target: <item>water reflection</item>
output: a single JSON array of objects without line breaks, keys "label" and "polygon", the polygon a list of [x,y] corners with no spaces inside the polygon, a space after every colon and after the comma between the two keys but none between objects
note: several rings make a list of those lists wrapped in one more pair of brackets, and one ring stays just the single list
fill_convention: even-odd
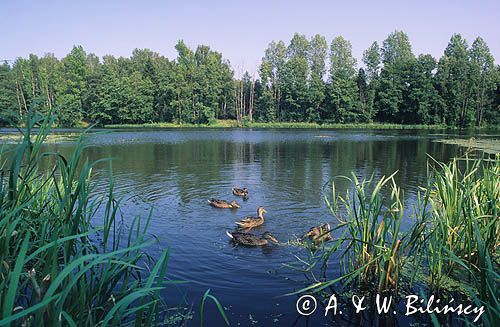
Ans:
[{"label": "water reflection", "polygon": [[[172,251],[169,269],[172,279],[190,281],[184,285],[168,288],[164,294],[170,304],[178,304],[184,295],[196,302],[208,287],[228,309],[230,320],[235,324],[250,325],[253,318],[260,325],[272,324],[291,325],[296,321],[295,297],[278,297],[304,286],[304,276],[283,266],[295,260],[295,255],[303,255],[300,249],[284,245],[253,249],[232,246],[224,231],[234,228],[234,222],[243,216],[254,215],[257,206],[263,206],[268,210],[265,225],[253,232],[270,231],[282,242],[301,235],[311,227],[326,222],[335,223],[324,203],[322,195],[325,185],[332,177],[354,173],[359,177],[390,175],[397,170],[396,182],[402,187],[405,202],[415,201],[417,186],[422,185],[426,178],[427,153],[439,160],[446,161],[457,153],[457,147],[434,142],[432,132],[412,131],[395,131],[263,130],[170,130],[172,131],[117,132],[90,136],[85,154],[91,161],[111,157],[117,193],[123,197],[122,210],[126,219],[138,214],[146,214],[151,204],[155,208],[151,228],[159,238],[161,247],[170,247]],[[211,208],[207,203],[208,198],[238,199],[231,194],[231,186],[247,187],[250,192],[248,201],[238,201],[243,207],[236,211]],[[218,325],[222,322],[212,307],[208,307],[208,325]],[[60,144],[49,146],[69,154],[72,145]],[[328,323],[318,314],[309,321],[314,325]],[[96,171],[105,176],[109,165],[101,162]],[[338,180],[337,191],[344,192],[347,186],[346,180]],[[97,191],[105,191],[105,182],[97,185]],[[338,265],[331,265],[329,272],[339,269]],[[303,325],[304,319],[299,319],[298,325]]]}]

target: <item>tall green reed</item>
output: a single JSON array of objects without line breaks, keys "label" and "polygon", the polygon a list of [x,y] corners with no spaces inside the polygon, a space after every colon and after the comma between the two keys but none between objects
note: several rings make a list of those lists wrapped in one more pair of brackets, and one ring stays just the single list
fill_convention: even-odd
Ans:
[{"label": "tall green reed", "polygon": [[[405,232],[400,231],[405,207],[400,190],[394,180],[394,175],[381,177],[377,182],[372,178],[359,180],[354,174],[348,179],[349,185],[344,196],[338,195],[333,181],[331,196],[325,196],[325,200],[332,214],[339,223],[333,230],[340,230],[341,234],[334,244],[322,248],[323,253],[308,262],[304,272],[311,272],[314,265],[321,261],[327,262],[336,253],[344,267],[342,275],[333,279],[325,278],[297,292],[320,291],[331,285],[339,282],[361,290],[391,291],[396,293],[402,283],[409,289],[416,280],[420,286],[434,292],[459,292],[489,309],[482,319],[486,325],[490,325],[500,317],[499,302],[498,246],[500,242],[500,156],[493,160],[455,159],[446,164],[433,161],[426,184],[420,187],[415,206],[411,212],[412,223]],[[459,285],[451,289],[449,285]]]},{"label": "tall green reed", "polygon": [[[374,176],[367,179],[360,179],[353,174],[349,177],[344,176],[338,177],[348,181],[349,186],[344,195],[338,195],[335,182],[332,182],[331,195],[325,195],[325,201],[332,214],[336,218],[337,222],[332,232],[340,231],[341,234],[332,245],[325,245],[321,248],[319,254],[309,251],[309,260],[301,262],[308,266],[302,272],[313,274],[313,267],[321,263],[324,268],[333,254],[339,259],[344,273],[333,280],[325,277],[322,281],[315,278],[315,284],[299,291],[321,291],[334,284],[342,281],[342,285],[351,285],[363,290],[376,290],[380,292],[391,290],[397,290],[402,277],[403,269],[406,265],[415,265],[415,259],[410,260],[406,255],[409,251],[414,251],[425,227],[425,217],[418,217],[417,222],[409,232],[404,233],[400,232],[404,211],[401,189],[396,185],[394,178],[395,173],[387,177],[383,176],[377,182]],[[292,264],[288,266],[297,269]]]},{"label": "tall green reed", "polygon": [[481,317],[484,325],[492,325],[500,319],[499,293],[499,254],[497,250],[500,240],[500,155],[492,161],[469,160],[466,156],[465,160],[454,159],[450,164],[436,163],[432,170],[433,184],[429,189],[431,208],[431,222],[427,246],[429,282],[431,289],[439,291],[446,290],[450,281],[466,290],[465,294],[479,306],[484,305],[487,313]]},{"label": "tall green reed", "polygon": [[[360,180],[353,174],[351,178],[347,178],[351,186],[344,196],[336,194],[335,183],[332,184],[332,198],[325,197],[327,204],[333,214],[345,229],[343,236],[344,245],[341,251],[341,261],[344,267],[345,276],[351,280],[355,280],[357,285],[364,288],[376,288],[379,292],[391,289],[397,289],[402,271],[406,262],[405,253],[415,246],[416,242],[423,228],[424,222],[420,220],[411,231],[403,235],[400,231],[404,212],[401,190],[396,184],[394,178],[395,173],[387,177],[383,176],[376,182],[373,175],[372,178]],[[388,196],[383,195],[383,189],[388,189]]]},{"label": "tall green reed", "polygon": [[[498,160],[492,163],[475,160],[462,160],[454,159],[451,163],[447,164],[438,163],[432,170],[433,185],[427,190],[430,194],[430,208],[432,223],[428,245],[430,285],[439,289],[451,274],[461,272],[457,258],[470,269],[478,271],[479,255],[479,245],[480,239],[486,251],[494,255],[500,239],[500,225],[498,219],[500,215],[500,165]],[[469,273],[467,278],[472,277]]]},{"label": "tall green reed", "polygon": [[[4,147],[0,155],[1,168],[0,199],[0,325],[57,326],[98,326],[127,324],[136,326],[155,325],[161,322],[163,302],[159,293],[164,285],[169,251],[163,251],[157,258],[153,258],[144,251],[155,241],[146,233],[151,217],[134,219],[127,235],[126,229],[119,228],[118,202],[113,193],[113,183],[111,179],[107,194],[95,196],[91,185],[92,170],[97,162],[89,163],[83,156],[85,133],[81,137],[75,150],[68,158],[58,153],[45,153],[42,147],[55,119],[50,115],[43,116],[31,113],[26,119],[25,129],[19,129],[23,139],[14,147]],[[52,162],[51,169],[42,171],[39,165],[48,159]],[[102,215],[102,226],[93,226]],[[98,237],[102,237],[102,244],[97,243]],[[123,245],[119,243],[121,239],[127,242]]]}]

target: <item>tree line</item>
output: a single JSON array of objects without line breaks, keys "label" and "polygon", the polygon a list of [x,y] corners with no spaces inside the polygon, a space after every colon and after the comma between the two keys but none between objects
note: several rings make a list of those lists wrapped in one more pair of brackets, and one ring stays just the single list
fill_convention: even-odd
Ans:
[{"label": "tree line", "polygon": [[299,122],[336,123],[381,122],[408,124],[439,124],[462,127],[498,125],[500,121],[500,70],[484,40],[478,36],[471,45],[459,34],[453,35],[439,61],[428,54],[414,55],[407,33],[395,30],[380,44],[375,42],[363,53],[361,69],[353,56],[351,43],[341,36],[335,37],[328,46],[325,36],[316,35],[309,39],[300,34],[295,34],[287,46],[283,41],[271,41],[265,52],[256,77],[247,72],[237,79],[231,65],[221,54],[204,45],[192,50],[181,40],[175,47],[178,54],[174,61],[148,49],[135,49],[130,58],[107,55],[101,58],[87,52],[80,46],[74,46],[70,53],[60,60],[50,53],[40,57],[32,54],[27,58],[18,58],[13,62],[0,64],[0,107],[3,126],[9,121],[18,121],[33,107],[42,112],[55,112],[60,126],[77,126],[84,122],[101,125],[164,122],[200,124],[210,123],[217,119],[235,119],[242,124],[254,121],[265,122]]}]

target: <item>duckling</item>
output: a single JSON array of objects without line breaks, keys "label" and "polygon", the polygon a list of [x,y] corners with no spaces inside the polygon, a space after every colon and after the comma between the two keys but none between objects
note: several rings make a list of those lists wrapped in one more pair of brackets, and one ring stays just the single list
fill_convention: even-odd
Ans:
[{"label": "duckling", "polygon": [[224,200],[215,199],[211,199],[207,202],[212,206],[217,208],[228,209],[226,208],[231,209],[241,208],[241,206],[235,201],[233,201],[229,203],[228,202]]},{"label": "duckling", "polygon": [[239,232],[235,231],[231,232],[226,230],[226,234],[231,238],[231,240],[235,243],[246,246],[262,246],[266,245],[271,241],[272,243],[279,244],[278,240],[269,232],[264,232],[260,237],[254,234]]},{"label": "duckling", "polygon": [[330,234],[330,224],[326,223],[320,226],[310,228],[310,230],[304,235],[302,239],[306,239],[307,238],[316,244],[317,244],[331,240],[332,238]]},{"label": "duckling", "polygon": [[264,221],[263,213],[267,213],[267,212],[263,207],[259,207],[257,210],[257,217],[249,216],[246,217],[235,223],[237,224],[239,229],[250,229],[261,225],[265,222]]},{"label": "duckling", "polygon": [[245,199],[249,198],[248,197],[248,189],[246,188],[240,188],[234,187],[232,188],[232,192],[235,196],[239,196],[244,198]]}]

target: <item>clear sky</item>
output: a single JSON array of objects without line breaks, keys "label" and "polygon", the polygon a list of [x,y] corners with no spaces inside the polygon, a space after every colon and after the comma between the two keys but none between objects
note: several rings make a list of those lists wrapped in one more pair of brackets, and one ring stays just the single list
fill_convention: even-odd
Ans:
[{"label": "clear sky", "polygon": [[74,44],[82,45],[87,52],[92,52],[98,55],[130,56],[133,48],[148,48],[170,58],[176,57],[174,46],[178,39],[184,39],[189,46],[194,47],[199,44],[207,44],[230,60],[237,74],[244,70],[255,71],[270,40],[284,40],[287,44],[295,31],[310,36],[318,33],[327,37],[329,43],[334,36],[342,35],[352,42],[354,56],[360,60],[363,51],[374,41],[382,42],[388,34],[398,28],[408,33],[415,53],[429,53],[439,58],[453,33],[461,33],[471,43],[477,35],[485,39],[498,64],[500,60],[500,0],[464,1],[421,0],[361,1],[268,0],[236,1],[219,0],[205,1],[169,1],[165,0],[119,1],[54,1],[0,0],[0,59],[13,59],[33,53],[40,55],[50,51],[60,58],[68,53]]}]

